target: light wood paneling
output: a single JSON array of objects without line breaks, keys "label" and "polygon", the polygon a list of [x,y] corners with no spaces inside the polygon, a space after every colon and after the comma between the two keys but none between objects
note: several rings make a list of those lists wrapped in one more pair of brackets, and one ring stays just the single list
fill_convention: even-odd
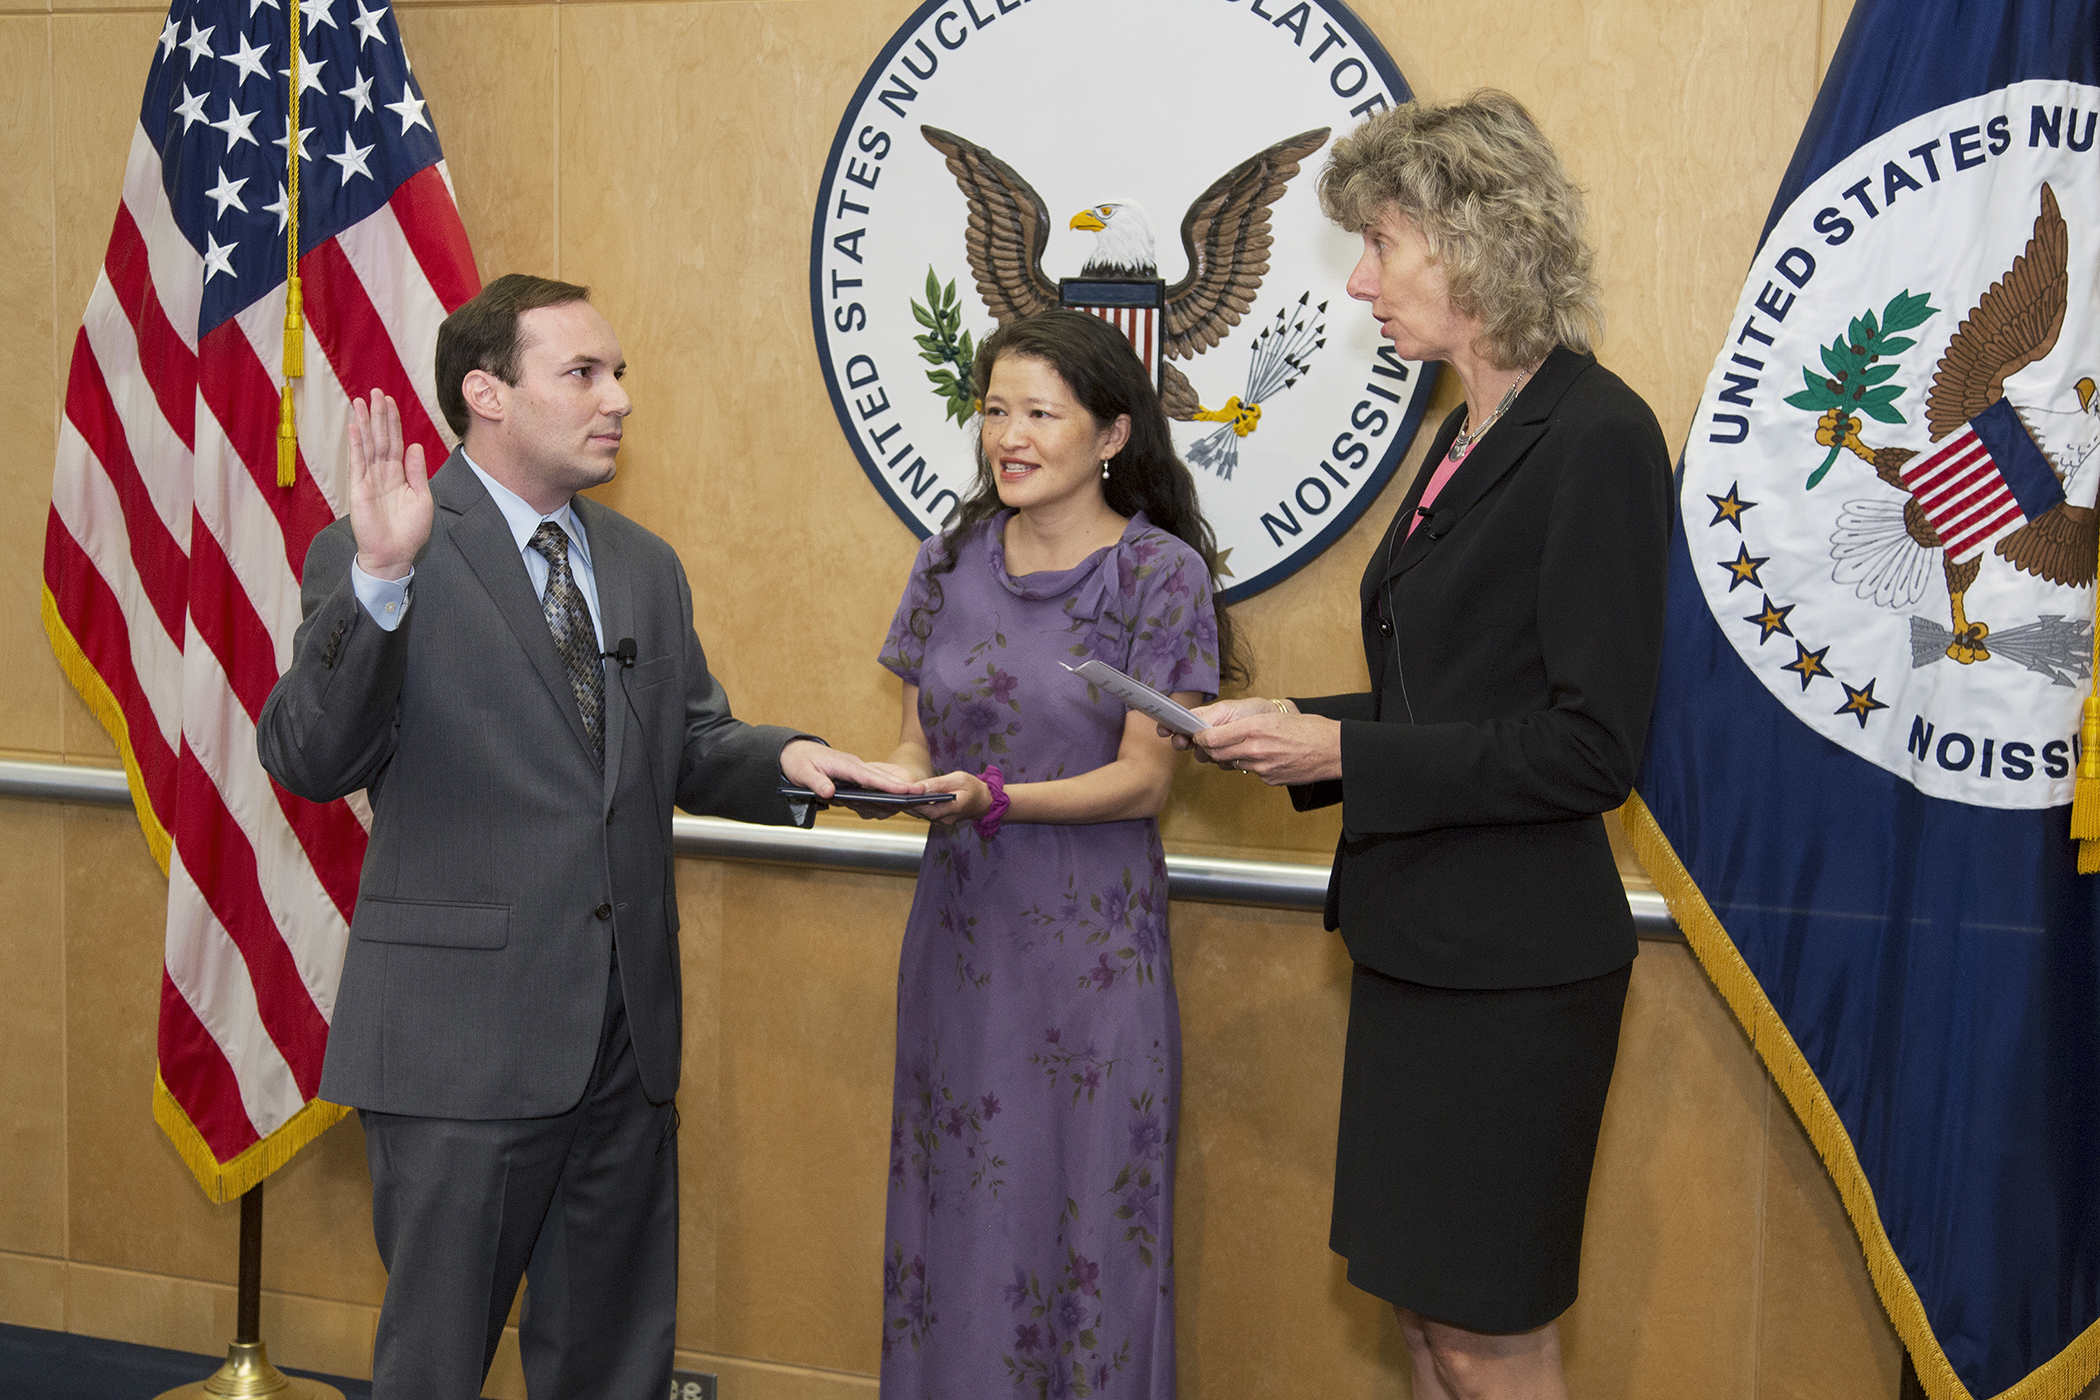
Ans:
[{"label": "light wood paneling", "polygon": [[744,1357],[871,1373],[878,1362],[884,1205],[888,1163],[897,955],[912,886],[885,877],[742,867],[726,872],[722,903],[721,1113],[711,1134],[685,1134],[681,1144],[720,1141],[714,1349]]},{"label": "light wood paneling", "polygon": [[66,1268],[66,1331],[205,1355],[222,1354],[233,1333],[236,1308],[235,1290],[229,1285],[200,1282],[193,1278],[72,1263]]},{"label": "light wood paneling", "polygon": [[1822,0],[1819,9],[1819,29],[1816,68],[1816,77],[1819,85],[1826,74],[1850,17],[1853,6],[1850,0]]},{"label": "light wood paneling", "polygon": [[61,748],[62,703],[67,687],[46,643],[35,602],[40,590],[44,518],[50,495],[50,466],[56,443],[57,377],[53,358],[55,225],[49,17],[0,14],[0,73],[8,73],[8,100],[0,110],[0,219],[0,321],[9,331],[0,341],[0,416],[15,425],[20,446],[0,469],[0,487],[15,504],[0,523],[0,596],[16,602],[0,612],[0,647],[20,661],[0,673],[0,744],[36,752]]},{"label": "light wood paneling", "polygon": [[[237,1301],[234,1287],[190,1278],[56,1261],[25,1261],[19,1256],[0,1255],[0,1302],[7,1298],[11,1280],[41,1284],[64,1318],[57,1320],[43,1307],[12,1317],[0,1312],[0,1320],[190,1352],[200,1357],[199,1380],[210,1373],[214,1358],[222,1358],[235,1330]],[[260,1328],[273,1364],[348,1376],[368,1376],[377,1309],[267,1290],[261,1295]]]},{"label": "light wood paneling", "polygon": [[[54,0],[50,7],[54,13],[61,14],[69,12],[95,14],[137,13],[150,16],[156,34],[165,19],[169,7],[140,6],[137,0],[77,0]],[[125,81],[137,85],[143,84],[144,68],[142,63],[134,79],[127,77]],[[135,103],[132,115],[136,116]]]},{"label": "light wood paneling", "polygon": [[879,506],[833,420],[816,366],[808,307],[808,238],[814,193],[837,119],[866,62],[910,5],[816,0],[797,5],[597,5],[563,9],[562,141],[564,180],[562,265],[594,286],[627,351],[635,404],[619,479],[597,494],[661,532],[679,550],[691,577],[702,640],[742,713],[810,727],[838,746],[888,754],[898,731],[899,687],[873,663],[917,544],[909,531]]},{"label": "light wood paneling", "polygon": [[1575,1394],[1709,1397],[1713,1400],[1754,1400],[1759,1231],[1764,1184],[1758,1144],[1763,1131],[1767,1079],[1685,947],[1646,943],[1636,961],[1590,1194],[1579,1300],[1561,1324],[1571,1388]]},{"label": "light wood paneling", "polygon": [[558,21],[554,6],[481,4],[462,7],[412,6],[396,13],[405,48],[424,92],[483,282],[513,271],[559,277],[555,212],[562,171],[557,139]]},{"label": "light wood paneling", "polygon": [[1872,1287],[1861,1248],[1847,1220],[1838,1194],[1800,1123],[1775,1086],[1769,1090],[1764,1171],[1767,1183],[1760,1266],[1762,1276],[1757,1365],[1760,1400],[1816,1400],[1829,1395],[1895,1395],[1903,1356],[1900,1343]]},{"label": "light wood paneling", "polygon": [[128,810],[67,808],[64,847],[68,1254],[75,1262],[232,1284],[237,1264],[238,1207],[208,1203],[151,1116],[157,1010],[162,980],[166,886]]},{"label": "light wood paneling", "polygon": [[75,336],[105,255],[120,198],[132,134],[138,125],[140,94],[166,11],[114,10],[109,13],[63,13],[53,18],[49,82],[55,155],[57,382],[63,384]]},{"label": "light wood paneling", "polygon": [[386,1278],[370,1228],[371,1185],[361,1124],[353,1113],[266,1181],[265,1220],[262,1282],[265,1289],[300,1296],[376,1307],[384,1297]]},{"label": "light wood paneling", "polygon": [[721,1279],[718,1248],[724,1174],[731,1148],[722,1137],[724,1047],[736,1029],[726,1023],[723,995],[724,936],[744,937],[742,929],[725,930],[723,891],[730,872],[726,864],[680,860],[676,872],[681,928],[679,933],[683,1002],[682,1077],[678,1095],[680,1168],[678,1337],[685,1346],[706,1347],[717,1345],[716,1299]]},{"label": "light wood paneling", "polygon": [[1174,1208],[1178,1371],[1185,1394],[1398,1396],[1404,1393],[1404,1352],[1389,1308],[1347,1284],[1341,1260],[1326,1248],[1351,964],[1338,941],[1313,918],[1177,902],[1171,910],[1174,973],[1183,1016],[1185,1060]]},{"label": "light wood paneling", "polygon": [[0,1250],[62,1258],[66,1252],[66,998],[47,992],[64,986],[63,808],[18,800],[0,802],[0,914],[0,987],[18,989],[0,1023],[0,1180],[10,1184],[0,1196]]},{"label": "light wood paneling", "polygon": [[0,1252],[0,1324],[62,1331],[65,1326],[65,1280],[67,1265],[61,1258]]}]

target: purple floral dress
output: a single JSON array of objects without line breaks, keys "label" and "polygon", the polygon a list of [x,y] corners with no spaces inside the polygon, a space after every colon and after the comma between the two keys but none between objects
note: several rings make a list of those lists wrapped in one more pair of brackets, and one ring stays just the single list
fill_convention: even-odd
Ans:
[{"label": "purple floral dress", "polygon": [[[991,1396],[1171,1398],[1175,1392],[1171,1204],[1180,1073],[1179,1021],[1167,939],[1167,875],[1155,820],[1065,826],[1010,823],[988,842],[968,823],[932,828],[902,949],[886,1240],[881,1385],[883,1400],[984,1400]],[[943,547],[938,536],[922,547],[880,661],[920,690],[919,715],[937,772],[997,765],[1010,783],[1087,773],[1116,757],[1126,710],[1059,666],[1098,657],[1163,691],[1217,691],[1217,627],[1205,567],[1195,550],[1136,515],[1119,542],[1066,571],[1010,577],[1003,566],[1004,513],[959,543],[956,568],[938,577],[941,605],[930,614],[927,567]]]}]

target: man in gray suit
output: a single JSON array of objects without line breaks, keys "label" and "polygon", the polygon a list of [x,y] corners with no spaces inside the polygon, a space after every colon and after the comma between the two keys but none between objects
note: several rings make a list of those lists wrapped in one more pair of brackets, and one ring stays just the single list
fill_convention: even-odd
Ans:
[{"label": "man in gray suit", "polygon": [[294,663],[267,699],[257,734],[263,766],[290,791],[320,802],[366,788],[374,815],[319,1093],[361,1110],[373,1183],[375,1238],[389,1277],[374,1353],[374,1400],[450,1400],[478,1395],[522,1275],[529,1281],[520,1344],[533,1400],[660,1400],[669,1387],[675,1317],[680,980],[671,831],[672,806],[776,825],[794,821],[781,778],[830,795],[834,778],[895,790],[896,784],[806,735],[736,721],[694,634],[691,590],[673,549],[624,517],[575,493],[612,479],[629,402],[618,338],[580,286],[508,275],[447,318],[437,340],[439,404],[463,444],[432,478],[385,394],[352,406],[350,513],[317,536],[307,556]]}]

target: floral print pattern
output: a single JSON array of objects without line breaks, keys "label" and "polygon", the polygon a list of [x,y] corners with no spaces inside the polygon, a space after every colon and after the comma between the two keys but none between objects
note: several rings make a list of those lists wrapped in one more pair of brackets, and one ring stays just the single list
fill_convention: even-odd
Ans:
[{"label": "floral print pattern", "polygon": [[927,1060],[910,1067],[911,1094],[898,1100],[892,1126],[890,1177],[893,1187],[910,1177],[924,1198],[929,1212],[940,1208],[942,1189],[951,1188],[949,1159],[959,1150],[962,1160],[958,1167],[967,1175],[959,1190],[985,1190],[995,1199],[1004,1185],[1005,1160],[994,1148],[988,1127],[1003,1109],[995,1093],[957,1095],[948,1083],[937,1040]]},{"label": "floral print pattern", "polygon": [[1127,1337],[1111,1347],[1104,1336],[1104,1310],[1099,1285],[1100,1266],[1069,1248],[1066,1261],[1046,1289],[1038,1272],[1015,1266],[1014,1281],[1003,1290],[1016,1320],[1011,1350],[1001,1354],[1013,1387],[1046,1400],[1091,1396],[1108,1389],[1110,1380],[1129,1363],[1131,1344]]},{"label": "floral print pattern", "polygon": [[[889,1400],[982,1400],[993,1397],[1173,1397],[1172,1177],[1179,1087],[1179,1028],[1167,925],[1167,883],[1156,823],[1148,820],[1065,826],[1008,823],[988,841],[970,825],[932,827],[900,963],[897,1058],[885,1246],[882,1393]],[[1095,656],[1164,691],[1216,691],[1216,629],[1208,577],[1195,551],[1136,516],[1117,544],[1072,570],[1014,578],[1005,572],[1000,517],[958,542],[955,567],[930,586],[925,571],[943,547],[938,538],[923,547],[881,659],[920,692],[918,712],[937,769],[999,767],[1010,783],[1084,774],[1116,758],[1126,712],[1061,666]]]}]

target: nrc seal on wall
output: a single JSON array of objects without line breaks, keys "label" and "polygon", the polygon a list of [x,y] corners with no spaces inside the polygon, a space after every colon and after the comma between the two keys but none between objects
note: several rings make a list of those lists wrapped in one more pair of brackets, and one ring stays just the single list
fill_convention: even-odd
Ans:
[{"label": "nrc seal on wall", "polygon": [[1914,118],[1842,159],[1773,223],[1699,408],[1685,456],[1683,500],[1690,557],[1708,604],[1739,657],[1803,724],[1931,796],[1998,808],[2044,808],[2071,802],[2080,703],[2090,689],[2100,451],[2100,153],[2093,148],[2100,89],[2060,82],[2024,82]]},{"label": "nrc seal on wall", "polygon": [[941,529],[973,481],[977,409],[968,369],[981,339],[1009,319],[1064,305],[1104,317],[1123,330],[1157,382],[1219,545],[1227,603],[1278,583],[1342,535],[1393,474],[1426,405],[1435,369],[1399,359],[1343,288],[1362,246],[1321,215],[1314,180],[1328,144],[1370,114],[1411,98],[1407,84],[1374,36],[1337,0],[929,0],[901,27],[868,71],[840,124],[820,190],[812,240],[811,293],[816,340],[836,414],[871,481],[919,536]]}]

